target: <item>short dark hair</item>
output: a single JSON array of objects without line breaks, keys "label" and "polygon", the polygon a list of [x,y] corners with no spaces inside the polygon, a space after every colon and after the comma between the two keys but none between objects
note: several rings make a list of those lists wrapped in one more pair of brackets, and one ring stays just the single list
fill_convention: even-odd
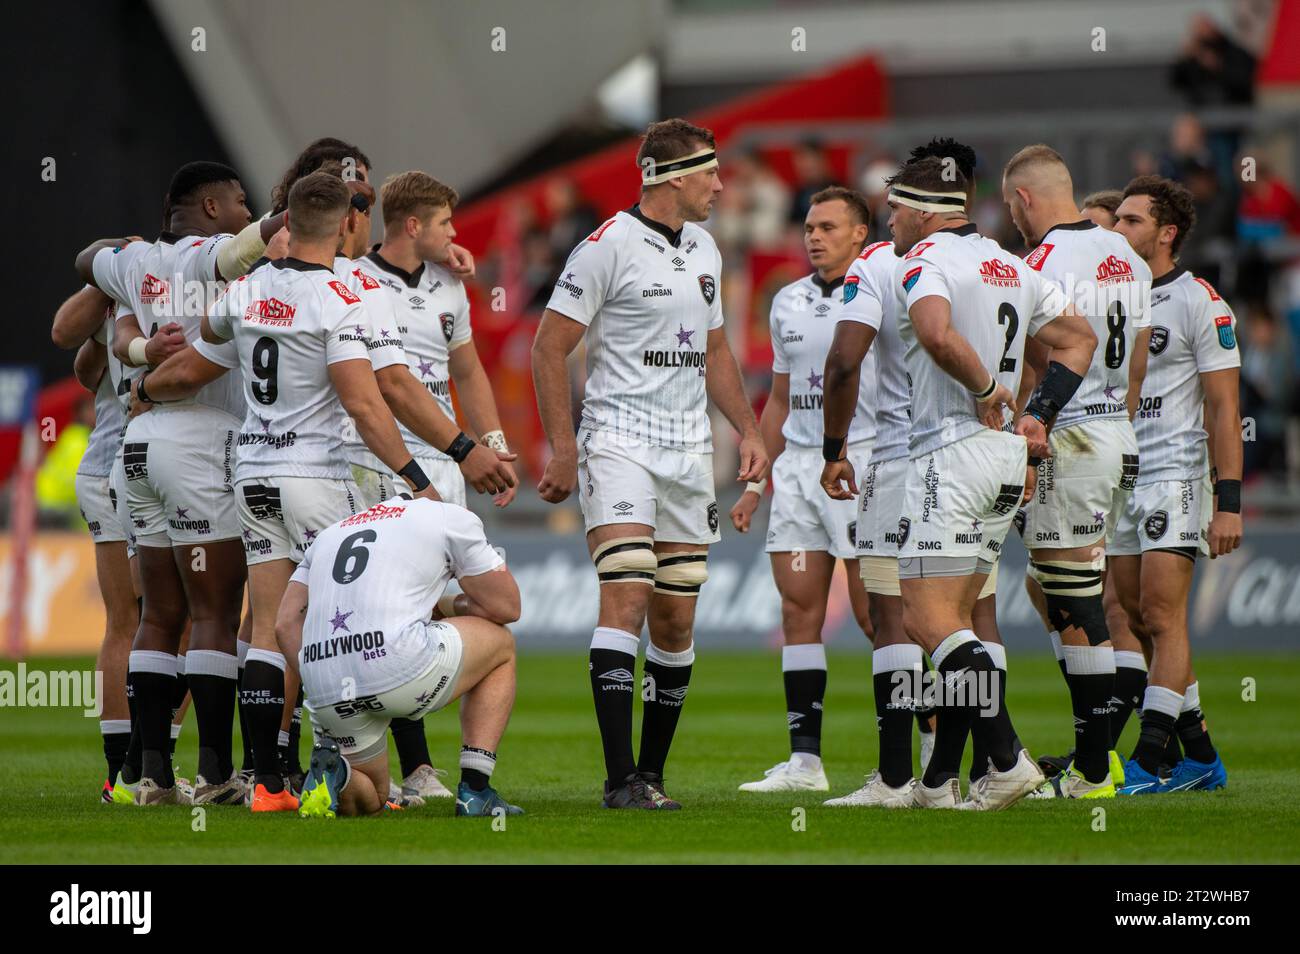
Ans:
[{"label": "short dark hair", "polygon": [[236,170],[226,164],[210,161],[193,161],[180,166],[173,175],[169,185],[166,197],[166,209],[169,211],[177,206],[189,204],[200,198],[203,188],[212,184],[239,180]]},{"label": "short dark hair", "polygon": [[291,189],[298,180],[320,168],[323,163],[331,160],[342,162],[350,158],[356,164],[365,166],[369,169],[374,167],[369,157],[356,146],[334,137],[323,137],[309,144],[296,158],[272,192],[272,205],[271,214],[278,214],[286,210]]},{"label": "short dark hair", "polygon": [[1134,178],[1126,187],[1123,193],[1123,199],[1133,196],[1146,196],[1150,199],[1151,213],[1158,227],[1175,225],[1176,231],[1171,247],[1171,253],[1176,255],[1185,240],[1195,226],[1197,218],[1194,203],[1190,192],[1182,184],[1158,175],[1145,175]]},{"label": "short dark hair", "polygon": [[291,233],[309,240],[321,240],[336,232],[340,221],[349,208],[350,192],[343,180],[335,173],[322,169],[301,178],[291,188],[288,201],[289,226]]},{"label": "short dark hair", "polygon": [[[955,161],[955,176],[949,177],[949,169],[944,159],[949,157],[928,156],[923,158],[908,160],[896,174],[887,180],[887,186],[904,185],[923,192],[936,193],[968,190],[969,182],[959,163]],[[954,207],[952,212],[962,212],[962,209]]]},{"label": "short dark hair", "polygon": [[830,186],[824,188],[812,195],[809,201],[810,207],[822,203],[836,200],[840,200],[844,202],[856,224],[870,226],[871,222],[870,206],[862,193],[856,190],[841,186]]},{"label": "short dark hair", "polygon": [[650,158],[656,163],[677,159],[696,150],[702,145],[716,149],[715,137],[711,131],[679,117],[649,124],[645,132],[636,156],[638,168],[645,169],[644,159]]},{"label": "short dark hair", "polygon": [[1091,193],[1084,198],[1081,209],[1100,208],[1105,210],[1114,216],[1124,197],[1122,190],[1112,189],[1110,190],[1102,190]]},{"label": "short dark hair", "polygon": [[973,181],[977,160],[976,152],[973,148],[950,137],[935,137],[924,145],[916,147],[910,152],[910,159],[916,160],[933,157],[953,159],[959,170],[968,182]]}]

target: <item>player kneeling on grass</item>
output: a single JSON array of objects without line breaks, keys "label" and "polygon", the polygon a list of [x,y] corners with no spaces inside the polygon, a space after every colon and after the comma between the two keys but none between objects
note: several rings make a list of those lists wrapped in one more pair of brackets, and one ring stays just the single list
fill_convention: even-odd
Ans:
[{"label": "player kneeling on grass", "polygon": [[[291,579],[278,614],[276,634],[285,659],[300,674],[317,739],[301,801],[302,816],[368,815],[383,811],[390,782],[386,735],[392,718],[417,719],[462,696],[461,779],[457,793],[456,815],[522,814],[489,785],[498,746],[513,707],[516,680],[514,642],[507,625],[520,617],[520,590],[501,557],[486,541],[481,520],[466,509],[439,501],[398,497],[335,523],[319,534]],[[464,592],[444,599],[445,587],[454,576]]]}]

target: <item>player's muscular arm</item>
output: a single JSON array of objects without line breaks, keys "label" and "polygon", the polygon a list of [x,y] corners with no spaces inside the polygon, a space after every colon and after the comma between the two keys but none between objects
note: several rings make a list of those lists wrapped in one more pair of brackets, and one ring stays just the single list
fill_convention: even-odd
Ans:
[{"label": "player's muscular arm", "polygon": [[1080,377],[1086,375],[1097,345],[1097,339],[1086,318],[1081,315],[1070,305],[1065,311],[1039,328],[1032,340],[1050,349],[1050,361],[1060,363]]},{"label": "player's muscular arm", "polygon": [[74,266],[80,279],[87,284],[98,287],[93,275],[93,261],[98,252],[107,248],[120,248],[132,242],[142,240],[137,236],[128,236],[120,238],[107,238],[96,241],[81,251],[76,257]]},{"label": "player's muscular arm", "polygon": [[765,476],[770,462],[742,381],[738,365],[727,341],[724,329],[720,327],[708,331],[706,359],[706,390],[709,397],[741,436],[739,449],[740,463],[738,481],[759,481]]},{"label": "player's muscular arm", "polygon": [[[188,346],[165,360],[154,370],[147,372],[132,384],[132,395],[134,399],[153,403],[177,400],[192,396],[203,387],[225,374],[229,369],[207,359],[192,346]],[[144,394],[139,392],[143,384]]]},{"label": "player's muscular arm", "polygon": [[291,580],[288,584],[277,614],[275,629],[278,644],[288,666],[292,668],[295,675],[299,674],[298,655],[301,648],[303,626],[308,603],[308,587],[300,582]]},{"label": "player's muscular arm", "polygon": [[97,390],[100,381],[107,368],[107,348],[92,338],[82,343],[74,360],[74,374],[79,383],[87,390],[93,392]]},{"label": "player's muscular arm", "polygon": [[[422,439],[437,448],[448,449],[461,432],[456,422],[448,417],[438,403],[404,365],[393,365],[380,369],[375,375],[382,397],[394,416]],[[480,444],[475,446],[459,465],[466,479],[477,492],[498,494],[512,486],[515,480],[513,470],[506,461],[514,459],[516,455],[510,454],[503,460],[497,452]]]},{"label": "player's muscular arm", "polygon": [[[1016,409],[1015,398],[1005,386],[997,383],[968,341],[951,324],[951,306],[948,300],[938,295],[929,295],[918,300],[909,307],[909,314],[918,340],[940,368],[970,391],[980,417],[992,426],[994,421],[1000,419],[1003,407],[1009,407],[1013,413]],[[994,389],[981,401],[978,396],[986,391],[992,381]]]},{"label": "player's muscular arm", "polygon": [[[868,325],[857,321],[842,321],[837,324],[824,368],[825,394],[823,405],[824,434],[833,437],[847,437],[857,401],[860,385],[861,366],[876,335],[876,330]],[[858,491],[852,466],[845,455],[841,460],[825,462],[821,479],[822,489],[834,499],[853,499]]]},{"label": "player's muscular arm", "polygon": [[1029,456],[1043,458],[1051,456],[1047,436],[1057,414],[1074,395],[1087,372],[1097,345],[1097,339],[1086,319],[1076,311],[1071,304],[1059,315],[1040,327],[1034,335],[1038,343],[1050,349],[1048,365],[1016,426],[1015,432],[1027,439]]},{"label": "player's muscular arm", "polygon": [[482,574],[460,577],[458,581],[463,591],[455,597],[455,615],[470,615],[477,616],[502,625],[507,625],[518,620],[521,612],[521,600],[517,583],[507,568],[503,565],[496,569]]},{"label": "player's muscular arm", "polygon": [[[1219,491],[1215,498],[1216,509],[1210,521],[1208,541],[1212,558],[1233,552],[1241,544],[1242,522],[1240,512],[1240,483],[1242,475],[1243,451],[1239,405],[1239,368],[1229,368],[1200,374],[1206,397],[1206,430],[1212,436],[1210,446]],[[1225,490],[1229,486],[1234,488],[1232,492]]]},{"label": "player's muscular arm", "polygon": [[559,503],[568,497],[577,481],[577,444],[572,422],[567,358],[578,345],[587,329],[584,325],[548,308],[544,314],[532,347],[532,369],[539,414],[552,454],[538,487],[539,493],[546,502]]},{"label": "player's muscular arm", "polygon": [[103,323],[106,309],[112,304],[112,299],[95,287],[84,287],[67,299],[57,310],[52,324],[51,337],[54,344],[61,349],[71,350],[79,348],[98,331]]},{"label": "player's muscular arm", "polygon": [[[481,442],[486,435],[501,431],[501,421],[489,379],[478,355],[474,342],[471,338],[449,353],[449,371],[458,393],[463,411],[471,428]],[[508,462],[515,460],[518,454],[493,450],[500,459],[501,476],[506,485],[494,502],[499,508],[507,505],[514,499],[516,481],[513,469]]]},{"label": "player's muscular arm", "polygon": [[[152,337],[144,337],[135,314],[123,313],[116,318],[113,340],[113,355],[128,367],[149,366],[158,366],[168,358],[186,347],[186,340],[181,327],[178,323],[170,322],[158,328]],[[142,346],[132,346],[135,340],[144,341]]]},{"label": "player's muscular arm", "polygon": [[1020,387],[1016,396],[1016,404],[1018,408],[1026,407],[1035,387],[1045,376],[1050,356],[1050,349],[1036,338],[1026,337],[1024,359]]},{"label": "player's muscular arm", "polygon": [[[784,451],[785,441],[782,430],[789,411],[789,373],[774,372],[771,391],[759,419],[759,429],[762,440],[770,459],[774,461]],[[729,515],[735,528],[742,533],[748,532],[753,516],[761,501],[761,492],[747,487],[733,507]]]},{"label": "player's muscular arm", "polygon": [[1151,329],[1147,327],[1139,330],[1134,341],[1133,352],[1130,358],[1126,403],[1130,420],[1133,420],[1140,405],[1141,392],[1148,366]]},{"label": "player's muscular arm", "polygon": [[[354,421],[361,439],[386,467],[397,473],[414,459],[402,439],[395,420],[384,399],[377,382],[375,373],[368,359],[351,359],[328,364],[328,371],[331,382],[346,411]],[[415,495],[438,500],[431,484]]]}]

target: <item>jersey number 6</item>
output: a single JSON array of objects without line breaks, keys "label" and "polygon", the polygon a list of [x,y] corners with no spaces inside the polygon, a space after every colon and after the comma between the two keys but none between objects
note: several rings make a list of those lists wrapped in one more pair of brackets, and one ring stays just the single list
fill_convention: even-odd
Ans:
[{"label": "jersey number 6", "polygon": [[340,584],[348,584],[359,578],[367,566],[370,554],[363,544],[374,543],[377,539],[377,533],[370,528],[350,535],[343,540],[337,553],[332,570],[333,579]]}]

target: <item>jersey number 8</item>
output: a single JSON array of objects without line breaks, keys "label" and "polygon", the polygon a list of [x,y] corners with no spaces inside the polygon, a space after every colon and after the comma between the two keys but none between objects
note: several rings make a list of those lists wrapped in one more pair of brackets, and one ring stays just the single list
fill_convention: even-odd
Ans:
[{"label": "jersey number 8", "polygon": [[1104,357],[1105,365],[1108,369],[1119,369],[1123,364],[1126,352],[1126,341],[1124,335],[1124,331],[1126,319],[1122,302],[1116,301],[1111,306],[1106,317],[1107,329],[1109,333],[1107,338]]}]

